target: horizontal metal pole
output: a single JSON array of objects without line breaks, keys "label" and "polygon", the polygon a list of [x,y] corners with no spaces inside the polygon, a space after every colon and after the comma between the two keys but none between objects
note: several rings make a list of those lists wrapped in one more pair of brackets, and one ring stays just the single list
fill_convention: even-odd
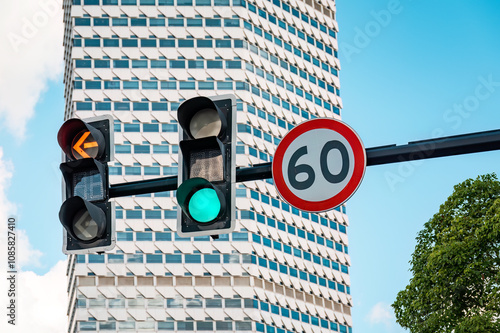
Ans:
[{"label": "horizontal metal pole", "polygon": [[[142,194],[177,190],[177,176],[157,178],[149,180],[145,180],[116,184],[111,184],[109,192],[111,198]],[[269,161],[268,163],[258,164],[252,167],[238,168],[236,170],[236,182],[240,182],[264,179],[271,178],[271,164]]]},{"label": "horizontal metal pole", "polygon": [[109,194],[110,198],[120,197],[134,195],[167,191],[172,191],[177,189],[177,176],[171,176],[169,177],[157,178],[148,180],[144,180],[117,184],[112,184],[110,187]]},{"label": "horizontal metal pole", "polygon": [[[489,131],[410,142],[405,145],[393,145],[369,148],[366,149],[367,162],[367,166],[379,165],[448,156],[496,150],[500,149],[500,130]],[[160,178],[110,185],[110,198],[166,191],[177,190],[177,176],[172,176]],[[272,162],[267,162],[250,167],[236,168],[236,182],[241,182],[258,180],[272,178]]]},{"label": "horizontal metal pole", "polygon": [[433,158],[497,150],[500,149],[500,130],[493,130],[491,131],[479,132],[467,134],[410,142],[405,145],[394,145],[370,148],[366,149],[367,161],[367,166],[386,164]]}]

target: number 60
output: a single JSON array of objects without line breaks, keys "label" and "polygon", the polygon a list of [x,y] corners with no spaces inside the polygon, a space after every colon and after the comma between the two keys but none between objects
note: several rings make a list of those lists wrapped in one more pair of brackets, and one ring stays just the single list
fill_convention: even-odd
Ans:
[{"label": "number 60", "polygon": [[[333,140],[325,143],[321,151],[320,158],[320,166],[323,177],[330,183],[335,184],[342,182],[347,177],[349,169],[349,157],[347,149],[343,143],[337,140]],[[316,176],[313,168],[307,164],[296,164],[299,158],[308,153],[307,146],[303,146],[292,154],[288,167],[288,179],[291,186],[298,190],[304,190],[309,188],[314,184]],[[342,161],[342,168],[338,174],[332,174],[328,167],[328,154],[330,151],[335,149],[340,152]],[[302,173],[308,174],[306,180],[299,181],[296,177]]]}]

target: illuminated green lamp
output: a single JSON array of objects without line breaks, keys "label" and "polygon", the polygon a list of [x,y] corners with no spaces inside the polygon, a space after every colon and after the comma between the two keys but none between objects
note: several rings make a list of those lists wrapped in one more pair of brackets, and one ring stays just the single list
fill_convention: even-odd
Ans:
[{"label": "illuminated green lamp", "polygon": [[186,215],[190,217],[194,222],[202,224],[208,224],[214,221],[225,212],[224,198],[220,191],[216,188],[207,180],[203,178],[192,178],[183,182],[179,187],[176,195],[178,203]]}]

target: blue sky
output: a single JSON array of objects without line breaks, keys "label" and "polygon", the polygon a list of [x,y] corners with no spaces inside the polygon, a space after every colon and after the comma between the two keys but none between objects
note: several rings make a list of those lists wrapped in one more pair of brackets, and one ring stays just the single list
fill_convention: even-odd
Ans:
[{"label": "blue sky", "polygon": [[[500,40],[498,36],[500,29],[500,4],[494,1],[389,1],[369,0],[355,1],[337,0],[341,70],[341,95],[344,103],[343,119],[358,132],[366,148],[389,144],[404,144],[410,141],[496,129],[500,129]],[[390,307],[398,291],[403,289],[411,276],[408,269],[417,233],[451,193],[455,184],[483,173],[500,172],[500,151],[381,166],[368,167],[363,182],[356,193],[347,203],[350,224],[349,233],[350,246],[354,328],[356,332],[384,333],[405,331],[397,326]]]},{"label": "blue sky", "polygon": [[[365,0],[357,1],[337,0],[341,70],[341,94],[344,104],[343,119],[358,132],[366,147],[397,143],[401,145],[410,141],[500,128],[500,37],[500,5],[495,1],[460,2],[454,1],[393,1]],[[20,14],[14,5],[5,5],[0,26],[2,36],[22,32],[21,19],[7,28],[8,19],[30,15],[44,10],[53,20],[39,27],[39,31],[17,50],[11,46],[3,56],[0,79],[0,146],[3,150],[0,166],[8,165],[13,177],[4,176],[11,185],[4,183],[0,174],[0,200],[4,191],[7,201],[15,205],[19,228],[25,230],[30,258],[22,268],[40,276],[48,276],[58,262],[66,257],[61,253],[62,230],[57,216],[61,201],[59,164],[60,152],[55,136],[63,119],[62,49],[60,36],[50,34],[51,30],[63,32],[61,13],[52,14],[49,10],[37,8],[38,1],[30,0],[24,5],[33,12]],[[491,172],[500,173],[500,151],[373,167],[368,168],[361,186],[347,204],[350,223],[349,232],[354,325],[354,332],[403,332],[396,324],[390,306],[398,291],[404,288],[410,277],[408,262],[414,247],[416,234],[451,193],[454,185],[468,178]],[[28,61],[34,51],[41,59],[38,63]],[[10,95],[25,103],[8,103]],[[24,80],[18,84],[11,83],[19,76]]]}]

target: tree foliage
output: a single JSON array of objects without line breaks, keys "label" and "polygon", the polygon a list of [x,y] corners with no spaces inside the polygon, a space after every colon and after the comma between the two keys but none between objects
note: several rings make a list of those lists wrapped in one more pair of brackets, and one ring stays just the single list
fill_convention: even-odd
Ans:
[{"label": "tree foliage", "polygon": [[495,174],[479,176],[476,180],[470,179],[455,186],[453,194],[441,205],[439,210],[424,226],[417,236],[417,244],[410,263],[413,276],[405,289],[399,292],[393,306],[397,321],[403,327],[409,329],[413,333],[436,333],[443,332],[466,333],[500,333],[500,184]]}]

